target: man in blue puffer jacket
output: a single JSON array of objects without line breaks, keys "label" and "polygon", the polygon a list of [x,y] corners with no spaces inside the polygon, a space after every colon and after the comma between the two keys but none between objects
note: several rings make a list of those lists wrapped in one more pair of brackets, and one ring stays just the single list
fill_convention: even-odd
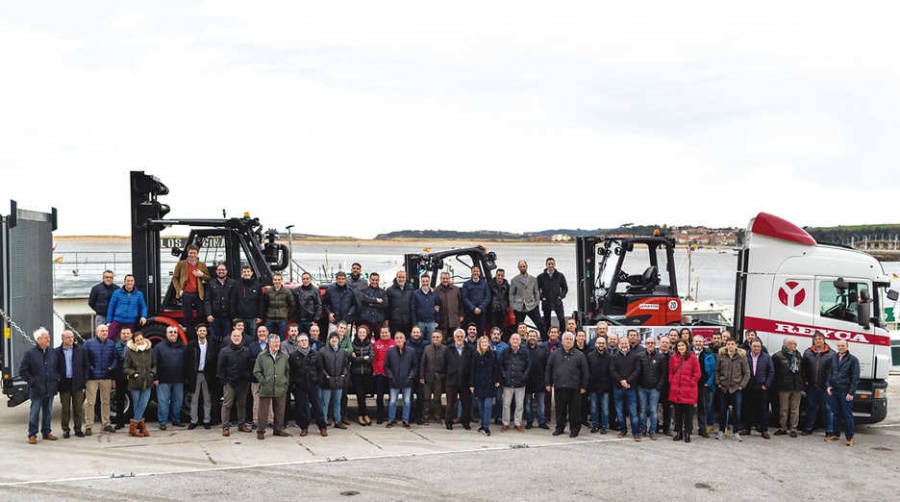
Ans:
[{"label": "man in blue puffer jacket", "polygon": [[465,310],[466,323],[475,323],[478,328],[479,333],[483,332],[486,319],[486,309],[490,305],[491,297],[491,291],[487,281],[481,279],[481,269],[477,267],[472,267],[471,278],[463,284],[462,288],[461,295]]},{"label": "man in blue puffer jacket", "polygon": [[96,336],[84,342],[84,350],[88,358],[89,370],[84,406],[85,428],[84,434],[88,436],[92,435],[92,428],[94,421],[94,411],[98,390],[100,395],[101,407],[100,411],[103,430],[107,432],[115,432],[110,420],[110,395],[112,387],[113,372],[117,368],[119,360],[114,341],[110,339],[108,326],[101,324],[96,329]]},{"label": "man in blue puffer jacket", "polygon": [[109,336],[114,342],[118,340],[118,333],[123,326],[127,326],[134,331],[138,324],[142,327],[146,322],[148,315],[148,308],[142,292],[136,289],[133,274],[125,275],[122,288],[115,291],[110,298],[106,319],[109,323]]}]

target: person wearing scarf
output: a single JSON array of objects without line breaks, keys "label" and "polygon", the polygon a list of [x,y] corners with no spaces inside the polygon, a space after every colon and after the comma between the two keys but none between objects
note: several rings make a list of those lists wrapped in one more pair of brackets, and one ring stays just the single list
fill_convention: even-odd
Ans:
[{"label": "person wearing scarf", "polygon": [[802,369],[803,359],[797,348],[797,341],[793,338],[786,338],[782,349],[773,356],[775,371],[776,387],[779,399],[779,429],[773,434],[778,435],[790,434],[792,438],[797,437],[797,429],[799,418],[799,409],[803,387],[803,374]]}]

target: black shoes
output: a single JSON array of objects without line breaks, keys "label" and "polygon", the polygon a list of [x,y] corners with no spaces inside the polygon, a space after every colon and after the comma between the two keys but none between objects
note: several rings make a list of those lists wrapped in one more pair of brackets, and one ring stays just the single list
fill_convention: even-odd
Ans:
[{"label": "black shoes", "polygon": [[195,423],[190,423],[187,427],[188,430],[192,430],[196,428],[197,426],[197,424]]},{"label": "black shoes", "polygon": [[683,440],[683,435],[679,432],[675,434],[673,438],[673,441],[679,441]]},{"label": "black shoes", "polygon": [[541,424],[539,424],[540,429],[549,430],[549,426],[545,423]]},{"label": "black shoes", "polygon": [[445,426],[447,430],[453,430],[453,426],[452,422],[446,422]]},{"label": "black shoes", "polygon": [[564,433],[562,432],[564,431],[557,429],[551,434],[554,436],[558,436]]}]

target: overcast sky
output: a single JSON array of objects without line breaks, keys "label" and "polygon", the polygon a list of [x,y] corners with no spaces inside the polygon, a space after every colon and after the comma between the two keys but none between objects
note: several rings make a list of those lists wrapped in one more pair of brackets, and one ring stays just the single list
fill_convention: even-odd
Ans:
[{"label": "overcast sky", "polygon": [[3,2],[0,10],[0,202],[14,197],[25,207],[60,209],[60,234],[129,234],[128,171],[134,168],[156,174],[170,187],[171,217],[210,217],[249,210],[271,228],[294,224],[297,232],[371,237],[380,232],[411,228],[530,230],[561,227],[603,228],[626,222],[742,226],[759,211],[770,211],[802,225],[898,222],[897,198],[900,185],[900,38],[894,4],[799,2],[705,2],[422,2],[187,2]]}]

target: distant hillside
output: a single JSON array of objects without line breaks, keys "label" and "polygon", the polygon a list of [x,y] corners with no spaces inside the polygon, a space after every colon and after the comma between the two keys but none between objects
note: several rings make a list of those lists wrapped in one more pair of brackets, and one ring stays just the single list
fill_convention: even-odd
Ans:
[{"label": "distant hillside", "polygon": [[590,230],[584,229],[548,229],[539,231],[519,233],[490,230],[463,231],[445,230],[403,230],[390,232],[376,235],[375,240],[407,239],[449,239],[472,240],[510,240],[514,241],[547,240],[554,235],[577,236],[582,236],[602,234],[621,235],[652,235],[654,230],[659,229],[663,235],[669,235],[669,227],[665,225],[640,225],[634,226],[628,225],[615,228],[597,229]]},{"label": "distant hillside", "polygon": [[804,227],[804,229],[818,241],[822,242],[843,243],[847,243],[853,240],[858,241],[866,238],[875,239],[891,240],[900,234],[900,224],[871,224],[867,225],[856,225],[825,227]]}]

